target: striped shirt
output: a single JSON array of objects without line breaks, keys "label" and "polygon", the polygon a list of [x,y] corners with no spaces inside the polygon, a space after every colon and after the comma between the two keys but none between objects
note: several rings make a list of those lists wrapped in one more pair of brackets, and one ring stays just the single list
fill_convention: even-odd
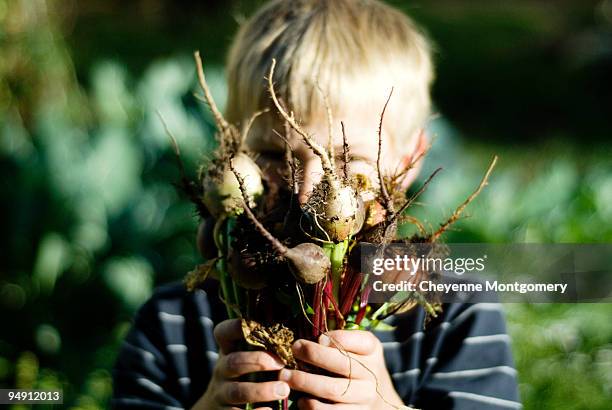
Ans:
[{"label": "striped shirt", "polygon": [[[382,341],[386,364],[397,391],[406,404],[421,409],[501,410],[522,408],[518,398],[517,373],[514,367],[503,312],[499,304],[483,303],[452,303],[443,306],[443,313],[425,325],[425,315],[422,309],[414,309],[407,313],[391,317],[388,321],[395,330],[374,333]],[[112,406],[118,409],[161,409],[168,410],[189,409],[205,391],[218,356],[217,348],[213,335],[213,326],[226,318],[225,309],[212,289],[187,292],[182,285],[168,285],[157,290],[153,297],[140,309],[120,350],[113,373],[114,385]]]}]

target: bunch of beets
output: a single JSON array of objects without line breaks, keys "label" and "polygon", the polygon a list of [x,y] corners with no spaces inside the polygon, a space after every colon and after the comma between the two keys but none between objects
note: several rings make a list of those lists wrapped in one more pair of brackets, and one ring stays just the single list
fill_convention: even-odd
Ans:
[{"label": "bunch of beets", "polygon": [[[415,292],[385,303],[368,304],[370,289],[367,272],[362,272],[359,243],[368,243],[382,246],[394,243],[419,244],[435,244],[445,230],[460,217],[464,209],[483,189],[496,162],[495,158],[477,188],[436,231],[428,232],[418,220],[408,214],[409,208],[441,169],[437,169],[411,196],[400,188],[402,179],[422,156],[414,158],[405,168],[390,176],[381,174],[381,129],[385,111],[391,95],[382,109],[378,131],[377,181],[370,181],[364,174],[349,175],[350,153],[343,123],[343,153],[337,159],[333,149],[331,133],[333,118],[326,99],[330,135],[327,148],[319,144],[304,129],[275,93],[273,82],[275,61],[272,61],[268,79],[268,91],[284,127],[284,135],[277,133],[285,141],[286,151],[281,183],[267,179],[246,147],[245,140],[253,123],[262,112],[257,113],[240,128],[227,122],[215,104],[206,81],[199,52],[194,55],[200,85],[217,126],[217,149],[201,168],[196,182],[186,176],[176,141],[166,127],[177,156],[182,177],[180,188],[195,205],[202,220],[199,228],[200,250],[209,259],[186,275],[185,284],[190,291],[200,287],[208,277],[215,277],[219,282],[220,295],[230,318],[241,318],[245,342],[250,349],[263,349],[275,353],[292,369],[300,366],[292,356],[290,347],[295,337],[314,340],[321,334],[334,329],[386,329],[383,319],[421,305],[434,317],[440,309],[439,304]],[[300,182],[300,165],[291,148],[290,134],[299,137],[320,160],[323,171],[322,179],[314,188],[306,203],[300,204],[297,198]],[[403,223],[415,224],[417,233],[409,238],[398,238],[398,226]],[[421,272],[414,280],[423,279],[430,272]],[[287,400],[278,407],[288,408]]]}]

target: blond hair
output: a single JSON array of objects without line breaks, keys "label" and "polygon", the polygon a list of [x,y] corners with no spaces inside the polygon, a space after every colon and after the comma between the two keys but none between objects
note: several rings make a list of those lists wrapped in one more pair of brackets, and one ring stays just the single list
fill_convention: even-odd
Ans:
[{"label": "blond hair", "polygon": [[[392,127],[395,142],[404,140],[423,127],[430,113],[430,87],[433,77],[430,45],[425,35],[409,17],[392,7],[375,0],[272,0],[241,26],[228,55],[227,66],[229,92],[226,113],[227,119],[234,123],[246,123],[253,113],[271,106],[266,80],[273,57],[277,62],[274,78],[276,92],[295,114],[302,123],[308,125],[325,119],[325,105],[317,86],[327,94],[330,106],[338,119],[352,110],[381,110],[382,104],[375,107],[367,106],[374,100],[383,102],[393,85],[394,93],[392,104],[396,113]],[[281,143],[270,131],[274,127],[278,129],[278,117],[272,112],[258,119],[251,133],[265,145]]]}]

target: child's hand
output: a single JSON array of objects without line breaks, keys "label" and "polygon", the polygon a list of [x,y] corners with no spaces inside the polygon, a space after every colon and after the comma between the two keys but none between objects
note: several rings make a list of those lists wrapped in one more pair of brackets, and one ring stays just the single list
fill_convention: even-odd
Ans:
[{"label": "child's hand", "polygon": [[[308,394],[314,397],[300,399],[298,403],[299,409],[377,409],[375,410],[405,408],[401,399],[393,387],[391,379],[386,369],[381,342],[371,333],[366,331],[348,330],[330,331],[319,338],[319,343],[302,340],[296,341],[292,347],[296,358],[338,375],[334,377],[314,374],[298,370],[282,369],[279,375],[279,379],[288,383],[291,388]],[[350,365],[347,354],[351,356]]]},{"label": "child's hand", "polygon": [[214,328],[214,336],[220,348],[220,354],[214,370],[212,378],[205,393],[191,410],[200,410],[233,409],[242,404],[249,403],[268,402],[282,399],[288,396],[290,390],[287,383],[277,381],[256,383],[250,382],[240,382],[236,379],[246,374],[254,372],[280,370],[284,365],[277,357],[269,353],[260,351],[245,352],[236,350],[239,341],[243,339],[240,321],[236,319],[222,321]]}]

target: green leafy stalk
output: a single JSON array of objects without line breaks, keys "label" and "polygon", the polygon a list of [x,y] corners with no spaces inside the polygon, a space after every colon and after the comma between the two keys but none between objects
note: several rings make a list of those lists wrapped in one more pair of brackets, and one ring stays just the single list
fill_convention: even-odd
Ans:
[{"label": "green leafy stalk", "polygon": [[[228,316],[231,319],[239,317],[238,311],[242,311],[241,294],[242,290],[230,276],[227,267],[227,260],[229,255],[231,239],[231,233],[234,227],[236,221],[234,217],[227,217],[222,223],[215,236],[220,254],[219,269],[219,278],[223,299],[224,297]],[[245,410],[253,410],[255,406],[251,403],[245,403]],[[255,374],[250,374],[249,379],[256,381]]]},{"label": "green leafy stalk", "polygon": [[[344,241],[338,243],[328,242],[322,245],[326,255],[331,259],[332,292],[334,298],[339,305],[339,293],[343,268],[344,258],[349,246],[349,239],[345,239]],[[333,322],[329,324],[333,329]]]},{"label": "green leafy stalk", "polygon": [[229,319],[238,317],[234,307],[239,306],[236,285],[229,274],[227,266],[227,259],[229,252],[231,234],[235,220],[232,216],[218,222],[215,228],[215,239],[219,251],[220,257],[217,265],[222,296],[224,299]]},{"label": "green leafy stalk", "polygon": [[372,329],[376,328],[379,322],[379,317],[385,315],[390,306],[389,302],[385,302],[373,313],[370,320],[370,324],[369,328]]}]

